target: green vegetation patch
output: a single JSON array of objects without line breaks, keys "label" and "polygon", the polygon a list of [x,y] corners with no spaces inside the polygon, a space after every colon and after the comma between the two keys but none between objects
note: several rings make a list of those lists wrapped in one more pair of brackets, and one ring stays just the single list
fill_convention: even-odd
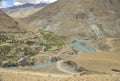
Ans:
[{"label": "green vegetation patch", "polygon": [[26,44],[30,46],[35,44],[37,42],[33,41],[27,41]]},{"label": "green vegetation patch", "polygon": [[20,43],[20,44],[24,43],[24,40],[16,40],[12,39],[14,40],[9,40],[8,43]]},{"label": "green vegetation patch", "polygon": [[28,55],[32,56],[35,55],[35,51],[32,51],[34,50],[30,47],[24,47],[23,52],[24,50],[24,55]]},{"label": "green vegetation patch", "polygon": [[0,48],[0,55],[4,55],[5,53],[5,55],[9,53],[11,49],[11,46],[9,45],[1,45]]},{"label": "green vegetation patch", "polygon": [[5,41],[9,38],[5,35],[0,35],[0,41],[4,42]]},{"label": "green vegetation patch", "polygon": [[6,58],[6,60],[12,63],[16,63],[18,61],[19,57],[12,56],[14,57],[10,57]]},{"label": "green vegetation patch", "polygon": [[52,33],[46,33],[48,34],[43,34],[44,41],[45,39],[47,42],[47,44],[43,44],[46,46],[46,51],[50,49],[55,46],[57,46],[59,50],[60,49],[61,49],[64,44],[65,46],[65,37],[63,36],[56,35]]}]

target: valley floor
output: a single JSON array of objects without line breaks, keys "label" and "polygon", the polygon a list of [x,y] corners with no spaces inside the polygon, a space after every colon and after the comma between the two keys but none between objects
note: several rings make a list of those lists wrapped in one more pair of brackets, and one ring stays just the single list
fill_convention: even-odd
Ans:
[{"label": "valley floor", "polygon": [[[42,68],[38,68],[36,69],[27,67],[25,68],[7,69],[0,68],[0,81],[120,81],[120,69],[119,71],[120,65],[120,54],[114,53],[106,53],[100,52],[102,53],[83,53],[76,55],[73,56],[68,58],[67,59],[62,61],[58,61],[58,62],[48,66]],[[79,71],[76,73],[74,72],[78,70],[74,70],[70,69],[75,67],[75,63],[77,64],[77,68],[80,67],[84,68],[81,71],[83,72],[79,72]],[[67,64],[67,65],[65,64],[66,62]],[[113,69],[115,70],[112,70]]]},{"label": "valley floor", "polygon": [[56,75],[52,74],[49,74],[39,73],[27,71],[21,71],[17,70],[17,71],[14,70],[0,69],[0,72],[2,81],[119,81],[120,77],[120,76],[114,75],[100,74],[82,75],[84,76],[76,75],[60,75],[54,74]]}]

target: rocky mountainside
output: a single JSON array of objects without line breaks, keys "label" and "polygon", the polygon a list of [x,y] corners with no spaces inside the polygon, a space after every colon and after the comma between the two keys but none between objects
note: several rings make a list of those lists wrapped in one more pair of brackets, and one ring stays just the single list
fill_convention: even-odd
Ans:
[{"label": "rocky mountainside", "polygon": [[[59,54],[66,52],[68,55],[72,53],[72,50],[69,49],[63,50],[63,48],[66,48],[65,42],[66,40],[64,36],[55,35],[54,33],[49,32],[41,30],[37,30],[33,29],[32,28],[25,25],[24,23],[20,22],[17,21],[10,17],[5,13],[1,10],[0,11],[0,67],[10,67],[23,66],[32,65],[38,63],[40,63],[48,61],[56,61],[62,58],[63,57],[59,57]],[[41,55],[42,54],[44,55]]]},{"label": "rocky mountainside", "polygon": [[106,51],[106,50],[113,51],[119,50],[120,44],[119,45],[120,37],[120,5],[119,7],[120,1],[118,0],[58,0],[58,1],[52,4],[51,4],[44,8],[40,11],[24,19],[30,26],[34,26],[34,27],[50,31],[54,32],[57,34],[68,36],[69,40],[77,40],[86,39],[93,40],[91,41],[95,43],[94,44],[98,49]]},{"label": "rocky mountainside", "polygon": [[66,35],[67,36],[80,38],[81,37],[88,38],[97,37],[95,38],[112,37],[120,37],[120,5],[119,7],[120,1],[118,0],[74,0],[76,1],[70,0],[58,0],[58,1],[52,4],[51,4],[40,11],[27,18],[26,17],[26,22],[31,26],[32,26],[43,29],[48,30],[54,32],[58,34]]},{"label": "rocky mountainside", "polygon": [[12,18],[10,17],[1,10],[0,11],[0,32],[25,32],[26,30],[24,28],[20,27],[20,24]]}]

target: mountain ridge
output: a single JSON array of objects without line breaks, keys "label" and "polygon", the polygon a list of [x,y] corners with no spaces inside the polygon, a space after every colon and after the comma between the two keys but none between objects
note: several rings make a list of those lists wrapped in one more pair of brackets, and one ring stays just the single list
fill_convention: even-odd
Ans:
[{"label": "mountain ridge", "polygon": [[[103,51],[118,51],[120,46],[120,44],[118,44],[120,40],[120,5],[119,7],[120,1],[118,0],[74,0],[76,1],[70,0],[59,0],[45,7],[41,10],[30,16],[23,19],[23,21],[24,21],[30,25],[28,26],[33,26],[36,28],[45,30],[53,32],[59,35],[63,35],[67,37],[69,41],[86,39],[87,40],[92,42],[96,47],[97,48]],[[112,40],[109,40],[110,39]]]},{"label": "mountain ridge", "polygon": [[[74,1],[70,0],[58,0],[58,1],[54,3],[49,5],[40,11],[34,14],[29,17],[25,18],[27,23],[32,26],[43,29],[50,31],[52,31],[58,34],[69,35],[69,36],[73,34],[70,34],[75,32],[73,31],[81,30],[82,29],[83,31],[80,31],[84,33],[81,33],[78,31],[77,35],[78,34],[82,34],[88,37],[85,33],[84,34],[85,29],[93,31],[95,33],[90,32],[90,34],[88,33],[90,35],[91,34],[98,36],[97,34],[102,35],[100,34],[109,35],[106,37],[115,37],[119,36],[120,32],[119,31],[120,27],[115,26],[116,25],[120,26],[119,23],[119,13],[116,12],[119,12],[119,5],[118,7],[119,1],[117,0],[113,1],[109,0],[103,0],[99,1],[89,0],[83,1],[85,0],[78,0]],[[89,26],[92,26],[90,25],[94,25],[91,30]],[[65,31],[62,29],[65,28]],[[114,26],[115,28],[111,28]],[[35,23],[36,21],[37,23],[37,24]],[[84,25],[84,29],[83,27]],[[66,31],[67,29],[67,33]],[[85,31],[87,32],[89,31]],[[75,30],[72,30],[73,29]]]},{"label": "mountain ridge", "polygon": [[[16,18],[23,18],[29,16],[34,13],[40,10],[44,7],[48,5],[47,3],[34,4],[30,3],[26,3],[26,4],[16,6],[7,8],[2,8],[2,10],[8,14],[10,16]],[[31,11],[32,9],[32,13]]]}]

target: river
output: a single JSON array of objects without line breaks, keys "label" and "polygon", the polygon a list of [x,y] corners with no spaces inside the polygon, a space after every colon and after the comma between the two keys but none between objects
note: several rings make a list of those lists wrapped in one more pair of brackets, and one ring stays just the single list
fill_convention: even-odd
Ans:
[{"label": "river", "polygon": [[78,41],[73,41],[71,44],[72,47],[79,52],[95,52],[96,51],[94,46],[93,46],[89,44],[90,45],[86,44],[87,42],[88,41],[80,40]]}]

